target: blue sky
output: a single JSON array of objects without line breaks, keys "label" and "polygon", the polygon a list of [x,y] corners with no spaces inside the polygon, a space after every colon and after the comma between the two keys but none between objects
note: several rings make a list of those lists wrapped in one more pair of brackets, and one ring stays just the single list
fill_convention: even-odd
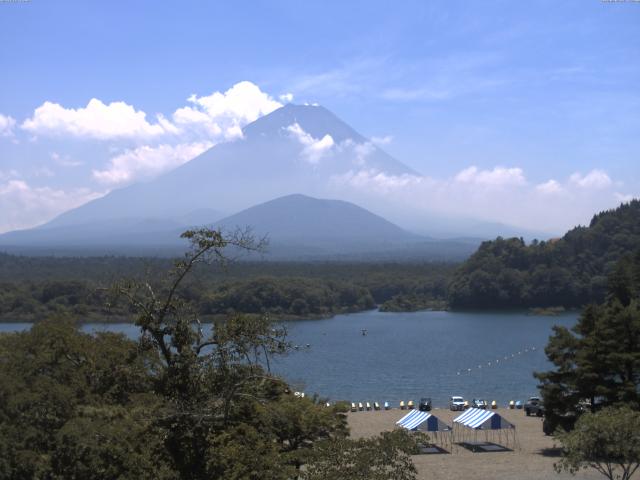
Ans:
[{"label": "blue sky", "polygon": [[[515,171],[521,189],[547,185],[549,190],[593,187],[598,191],[575,196],[567,207],[566,225],[584,218],[588,209],[613,207],[621,200],[640,195],[640,3],[591,0],[514,2],[506,1],[329,2],[325,1],[179,2],[121,1],[81,2],[33,0],[0,4],[0,211],[13,211],[11,218],[0,218],[0,231],[39,224],[66,209],[133,181],[148,179],[184,161],[186,156],[229,137],[225,134],[209,138],[202,131],[180,138],[181,152],[169,151],[175,161],[162,162],[159,151],[142,160],[143,152],[171,143],[143,130],[148,125],[161,125],[158,114],[175,123],[175,111],[195,103],[187,98],[206,98],[214,92],[226,92],[241,81],[251,81],[264,95],[257,102],[285,102],[292,93],[294,103],[319,102],[363,134],[378,139],[385,150],[424,175],[445,182],[475,167],[476,177]],[[122,115],[145,112],[146,123],[139,137],[108,131],[78,131],[60,122],[74,122],[63,112],[86,107],[92,98],[106,104],[123,101],[132,111],[121,110]],[[137,167],[124,176],[101,176],[95,172],[110,172],[118,155],[122,166],[136,151]],[[240,125],[269,109],[232,110],[243,118],[224,118],[225,125]],[[57,124],[35,114],[44,103],[59,104]]]}]

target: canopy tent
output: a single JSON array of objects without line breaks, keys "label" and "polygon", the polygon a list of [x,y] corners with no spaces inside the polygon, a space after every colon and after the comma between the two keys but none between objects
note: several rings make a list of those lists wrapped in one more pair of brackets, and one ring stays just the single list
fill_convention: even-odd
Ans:
[{"label": "canopy tent", "polygon": [[504,431],[505,440],[508,444],[512,436],[514,446],[517,444],[515,426],[505,419],[495,411],[475,408],[471,408],[454,419],[454,434],[459,442],[469,436],[465,434],[473,432],[474,439],[477,440],[478,431],[485,431],[485,440],[489,442],[489,433],[495,438],[496,432],[502,442],[502,435]]},{"label": "canopy tent", "polygon": [[[443,443],[450,443],[450,433],[452,432],[452,428],[443,422],[437,417],[429,412],[413,410],[396,422],[397,425],[408,430],[426,432],[432,433],[435,438],[436,443],[438,443],[438,434],[440,434],[442,444]],[[443,435],[443,433],[447,433],[448,435]]]},{"label": "canopy tent", "polygon": [[428,412],[416,410],[413,410],[396,422],[396,424],[409,430],[418,430],[428,432],[450,431],[451,427],[447,425],[435,416]]}]

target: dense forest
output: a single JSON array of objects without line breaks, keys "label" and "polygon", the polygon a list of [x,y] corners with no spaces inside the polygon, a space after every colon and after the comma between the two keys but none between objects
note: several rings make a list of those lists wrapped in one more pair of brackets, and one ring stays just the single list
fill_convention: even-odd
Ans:
[{"label": "dense forest", "polygon": [[[579,307],[589,303],[603,301],[607,290],[607,278],[620,258],[640,244],[640,201],[635,200],[616,209],[595,215],[588,227],[576,227],[558,240],[525,242],[515,238],[484,242],[473,256],[462,264],[427,262],[400,262],[378,263],[354,262],[269,262],[239,261],[227,264],[223,267],[199,266],[181,287],[181,293],[205,322],[229,313],[268,314],[275,319],[323,317],[379,307],[383,311],[410,311],[425,309]],[[131,315],[128,305],[112,297],[112,286],[121,278],[152,281],[171,266],[171,260],[163,258],[99,257],[31,257],[0,254],[0,321],[36,321],[52,315],[71,315],[81,321],[124,321]]]},{"label": "dense forest", "polygon": [[[205,321],[227,313],[269,314],[275,319],[323,317],[341,313],[361,311],[379,306],[384,310],[409,310],[446,305],[447,284],[456,265],[441,263],[381,263],[377,264],[328,262],[308,263],[245,262],[241,261],[218,268],[201,265],[181,287],[181,293]],[[129,317],[131,312],[126,304],[113,297],[111,287],[121,278],[152,281],[172,264],[166,259],[111,257],[72,258],[56,257],[26,257],[0,254],[0,321],[35,321],[53,315],[71,315],[82,321],[121,321]]]},{"label": "dense forest", "polygon": [[603,212],[594,216],[588,227],[575,227],[560,239],[547,241],[535,241],[528,245],[521,239],[499,239],[483,243],[475,254],[456,271],[450,285],[448,301],[452,308],[511,308],[556,306],[579,307],[591,302],[603,302],[607,292],[607,277],[613,270],[618,260],[624,255],[633,251],[640,243],[640,201],[634,200],[613,210]]}]

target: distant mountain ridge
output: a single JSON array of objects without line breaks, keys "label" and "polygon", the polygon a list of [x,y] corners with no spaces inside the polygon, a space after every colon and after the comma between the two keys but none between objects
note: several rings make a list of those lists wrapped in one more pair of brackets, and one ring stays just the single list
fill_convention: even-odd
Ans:
[{"label": "distant mountain ridge", "polygon": [[[469,241],[437,241],[408,232],[383,218],[350,202],[338,200],[317,199],[301,194],[292,194],[254,206],[215,222],[202,222],[198,225],[163,221],[119,220],[77,225],[73,228],[66,226],[52,227],[23,232],[14,232],[0,236],[0,248],[13,253],[56,252],[87,255],[108,254],[138,254],[145,251],[158,255],[176,255],[185,249],[186,243],[178,237],[185,229],[203,224],[229,231],[250,227],[256,237],[269,237],[268,251],[259,258],[268,260],[351,259],[405,259],[410,257],[443,260],[461,260],[471,254],[479,242]],[[125,235],[117,229],[126,224],[128,231]]]},{"label": "distant mountain ridge", "polygon": [[300,241],[308,244],[334,242],[338,248],[343,242],[372,243],[380,244],[387,243],[397,243],[420,240],[420,236],[408,232],[379,216],[352,203],[340,200],[317,199],[301,194],[293,194],[269,201],[247,209],[216,222],[216,226],[228,228],[247,226],[251,226],[257,235],[268,235],[272,240],[293,242]]}]

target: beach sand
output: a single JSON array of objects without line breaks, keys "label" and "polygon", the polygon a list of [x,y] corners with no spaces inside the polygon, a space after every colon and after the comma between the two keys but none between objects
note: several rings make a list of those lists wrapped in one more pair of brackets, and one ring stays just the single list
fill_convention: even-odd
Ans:
[{"label": "beach sand", "polygon": [[[454,446],[449,454],[430,454],[413,456],[413,460],[417,468],[419,479],[473,480],[478,479],[486,480],[521,479],[525,480],[544,479],[594,479],[605,478],[592,469],[582,471],[574,476],[567,473],[557,474],[552,466],[558,459],[553,437],[545,436],[542,430],[542,418],[527,417],[522,410],[511,410],[502,408],[495,410],[507,420],[516,426],[516,437],[519,445],[512,452],[492,452],[474,453],[460,446]],[[396,409],[386,411],[369,411],[349,413],[348,420],[352,437],[357,438],[374,436],[383,431],[392,430],[395,426],[395,422],[409,412]],[[452,420],[461,413],[448,410],[435,408],[432,413],[447,424],[452,426]],[[477,440],[484,440],[482,432]]]}]

